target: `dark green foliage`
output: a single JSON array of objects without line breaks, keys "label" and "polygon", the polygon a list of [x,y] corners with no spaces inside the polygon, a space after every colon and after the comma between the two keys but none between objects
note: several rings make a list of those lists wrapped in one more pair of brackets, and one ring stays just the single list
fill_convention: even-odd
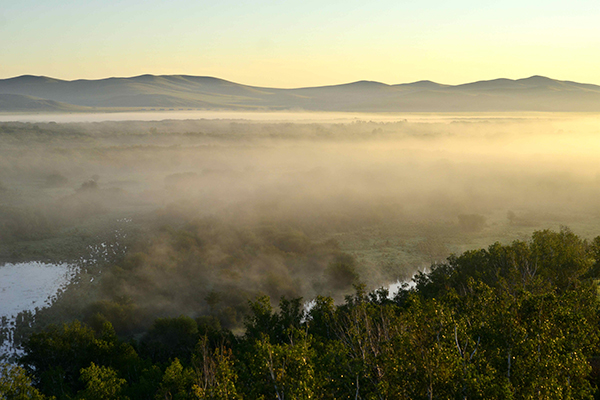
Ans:
[{"label": "dark green foliage", "polygon": [[[265,294],[249,302],[245,334],[236,336],[221,327],[218,316],[206,315],[193,319],[185,316],[158,319],[136,345],[141,359],[133,347],[120,341],[107,322],[100,330],[75,323],[32,335],[24,347],[28,353],[22,361],[41,393],[61,398],[210,399],[591,399],[598,385],[599,307],[596,279],[600,238],[588,243],[564,228],[561,232],[537,231],[529,242],[516,242],[507,246],[495,244],[485,250],[471,251],[452,258],[415,277],[416,289],[403,288],[393,299],[384,288],[368,293],[364,285],[354,284],[355,291],[339,306],[329,297],[317,297],[307,313],[300,298],[281,300],[276,308]],[[221,300],[216,291],[206,297],[214,306]]]},{"label": "dark green foliage", "polygon": [[439,296],[451,289],[463,294],[467,292],[469,279],[482,282],[493,287],[508,286],[511,290],[526,289],[545,291],[550,289],[561,291],[578,288],[590,284],[590,280],[582,278],[592,273],[595,262],[594,247],[565,228],[559,232],[555,232],[547,230],[535,232],[530,242],[516,241],[506,247],[496,242],[487,249],[468,251],[459,256],[450,256],[445,263],[432,265],[430,274],[419,273],[415,279],[419,293],[429,297]]},{"label": "dark green foliage", "polygon": [[144,336],[141,341],[140,346],[141,354],[148,357],[155,363],[163,364],[170,360],[177,358],[189,362],[191,354],[199,338],[197,324],[195,320],[186,316],[181,316],[176,318],[165,318],[157,319],[152,327]]},{"label": "dark green foliage", "polygon": [[81,370],[90,366],[91,362],[101,366],[111,367],[120,373],[123,378],[130,379],[136,376],[139,370],[141,362],[133,348],[129,345],[120,341],[116,336],[110,324],[106,324],[100,334],[97,334],[89,327],[76,321],[70,324],[66,324],[61,327],[51,326],[44,332],[32,335],[24,346],[26,354],[21,360],[27,372],[36,377],[35,382],[43,392],[60,398],[73,395],[79,390],[84,388],[80,379]]},{"label": "dark green foliage", "polygon": [[93,303],[83,312],[88,316],[85,321],[93,328],[98,331],[101,329],[105,322],[110,322],[116,331],[125,336],[129,336],[135,333],[140,322],[138,313],[134,304],[128,299],[118,299],[122,301],[112,301],[104,300]]}]

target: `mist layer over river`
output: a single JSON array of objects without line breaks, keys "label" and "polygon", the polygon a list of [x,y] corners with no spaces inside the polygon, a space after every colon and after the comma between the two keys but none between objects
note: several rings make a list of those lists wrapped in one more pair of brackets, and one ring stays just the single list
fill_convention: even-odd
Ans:
[{"label": "mist layer over river", "polygon": [[400,121],[417,122],[445,122],[464,120],[530,119],[546,119],[550,117],[554,119],[567,119],[591,117],[598,116],[593,113],[554,113],[532,112],[508,113],[372,113],[346,112],[318,112],[296,111],[245,111],[205,110],[167,110],[165,111],[142,111],[90,113],[19,113],[15,114],[5,113],[0,113],[0,122],[54,122],[58,123],[81,122],[128,121],[194,120],[198,119],[221,120],[240,120],[260,122],[329,123],[346,123],[354,121],[365,121],[388,122]]}]

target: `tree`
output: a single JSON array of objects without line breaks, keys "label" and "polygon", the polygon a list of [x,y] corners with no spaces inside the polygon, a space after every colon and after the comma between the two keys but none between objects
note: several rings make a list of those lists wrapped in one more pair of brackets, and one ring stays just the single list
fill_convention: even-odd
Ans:
[{"label": "tree", "polygon": [[311,337],[301,330],[291,329],[290,334],[290,342],[282,344],[272,344],[266,335],[255,342],[253,353],[253,363],[254,375],[256,379],[265,382],[264,386],[260,390],[260,394],[279,400],[290,399],[306,400],[314,398],[317,391],[317,382],[315,375],[313,360],[314,354],[311,345]]},{"label": "tree", "polygon": [[193,371],[189,368],[184,368],[179,361],[176,357],[165,371],[162,381],[155,397],[156,400],[184,400],[193,399],[192,388],[194,380]]},{"label": "tree", "polygon": [[192,389],[197,398],[211,400],[232,400],[241,399],[236,387],[237,373],[234,368],[232,351],[222,346],[212,351],[209,347],[209,339],[205,337],[200,339],[196,348],[195,354],[192,358],[192,363],[195,373],[195,383]]},{"label": "tree", "polygon": [[85,385],[85,389],[81,391],[77,394],[77,398],[84,400],[127,400],[128,398],[121,395],[123,387],[127,383],[125,379],[118,378],[117,372],[113,369],[109,367],[97,366],[92,362],[89,367],[81,370],[80,379]]},{"label": "tree", "polygon": [[6,364],[0,364],[0,400],[49,400],[53,399],[45,396],[32,386],[32,381],[23,368],[14,365]]},{"label": "tree", "polygon": [[151,358],[154,362],[165,363],[175,358],[188,362],[198,340],[198,326],[195,320],[187,316],[182,315],[175,318],[160,318],[156,320],[151,328],[141,340],[141,353]]},{"label": "tree", "polygon": [[51,325],[45,331],[31,335],[24,345],[25,355],[20,359],[25,369],[34,379],[36,385],[43,393],[60,398],[74,396],[77,391],[84,389],[84,385],[80,378],[81,371],[92,363],[99,365],[113,368],[129,381],[134,381],[139,372],[141,361],[131,345],[122,342],[117,338],[111,325],[107,322],[102,331],[98,335],[90,327],[76,321],[62,326]]}]

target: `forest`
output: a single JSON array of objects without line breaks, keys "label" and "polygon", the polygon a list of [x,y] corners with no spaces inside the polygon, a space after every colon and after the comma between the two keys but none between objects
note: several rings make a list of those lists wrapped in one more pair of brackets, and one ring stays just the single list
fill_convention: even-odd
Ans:
[{"label": "forest", "polygon": [[123,327],[117,328],[109,321],[114,316],[99,309],[84,323],[77,320],[34,333],[23,343],[27,354],[19,360],[20,366],[3,365],[1,385],[5,398],[110,399],[410,399],[459,398],[572,399],[595,398],[599,377],[598,278],[600,271],[600,237],[587,242],[565,228],[560,231],[536,231],[529,240],[469,251],[432,265],[430,272],[416,274],[413,287],[403,286],[393,296],[384,288],[368,292],[359,281],[342,303],[336,305],[331,297],[319,296],[306,308],[302,299],[281,297],[275,306],[266,294],[250,300],[241,333],[222,326],[216,310],[194,319],[185,315],[155,319],[149,329],[135,336],[127,336]]}]

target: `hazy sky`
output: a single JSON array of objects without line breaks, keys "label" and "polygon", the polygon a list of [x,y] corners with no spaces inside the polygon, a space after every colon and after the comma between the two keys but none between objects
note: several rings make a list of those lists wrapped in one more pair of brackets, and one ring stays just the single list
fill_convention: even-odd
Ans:
[{"label": "hazy sky", "polygon": [[294,87],[342,83],[364,79],[394,84],[426,79],[451,84],[502,77],[521,78],[537,74],[559,79],[600,84],[600,0],[494,0],[409,0],[210,0],[103,0],[0,0],[0,79],[26,74],[43,75],[66,79],[163,74],[209,75],[251,85]]}]

